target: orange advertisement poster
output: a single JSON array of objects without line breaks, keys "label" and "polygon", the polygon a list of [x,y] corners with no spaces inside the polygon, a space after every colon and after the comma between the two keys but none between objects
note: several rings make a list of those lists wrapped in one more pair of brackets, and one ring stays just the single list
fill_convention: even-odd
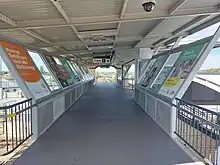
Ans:
[{"label": "orange advertisement poster", "polygon": [[14,64],[16,68],[18,73],[22,79],[26,82],[32,83],[40,81],[41,77],[40,73],[39,72],[36,68],[31,59],[31,58],[25,49],[24,49],[20,46],[4,41],[1,41],[0,39],[0,44],[2,45],[6,52],[8,56],[11,60],[13,64]]}]

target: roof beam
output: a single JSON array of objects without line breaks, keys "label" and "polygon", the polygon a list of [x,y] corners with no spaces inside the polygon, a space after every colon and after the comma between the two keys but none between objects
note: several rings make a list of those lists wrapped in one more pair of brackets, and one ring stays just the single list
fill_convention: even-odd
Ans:
[{"label": "roof beam", "polygon": [[[63,8],[59,1],[55,0],[50,0],[59,12],[60,14],[69,25],[71,22],[67,14],[66,13],[65,9]],[[90,50],[88,46],[85,42],[83,38],[79,36],[79,33],[75,26],[73,24],[69,26],[72,28],[70,29],[72,29],[79,39],[91,53],[91,55],[93,54]]]},{"label": "roof beam", "polygon": [[179,0],[177,3],[168,10],[168,12],[171,16],[173,14],[181,8],[181,6],[182,6],[189,0]]},{"label": "roof beam", "polygon": [[[120,14],[119,18],[120,20],[124,18],[125,12],[128,4],[128,0],[124,0],[124,1]],[[120,22],[122,21],[118,22],[117,28],[116,32],[117,30],[114,41],[113,45],[112,49],[113,47],[112,51],[113,53],[113,50],[116,44],[116,41],[118,37],[120,30],[122,22]]]},{"label": "roof beam", "polygon": [[[38,34],[33,32],[33,31],[22,28],[19,28],[19,30],[21,30],[27,34],[46,43],[50,45],[55,47],[53,43],[47,39],[43,37]],[[6,23],[15,27],[17,27],[17,25],[18,25],[16,21],[13,20],[5,15],[1,13],[0,14],[0,20],[4,21]],[[60,46],[59,48],[58,46],[58,49],[64,52],[69,52]]]},{"label": "roof beam", "polygon": [[[176,11],[184,4],[189,0],[180,0],[175,4],[168,10],[169,16],[173,16],[171,15],[175,14]],[[151,32],[152,32],[167,20],[169,18],[165,18],[161,20],[160,20],[154,25],[152,27],[147,33],[144,38],[147,38]],[[138,42],[135,46],[136,46],[142,41]]]},{"label": "roof beam", "polygon": [[199,22],[203,21],[211,16],[209,15],[202,15],[204,16],[199,16],[194,19],[191,21],[187,23],[179,28],[172,32],[173,35],[176,35],[182,32],[183,31],[188,29],[192,27],[193,26],[195,26],[199,24]]},{"label": "roof beam", "polygon": [[32,36],[33,37],[38,39],[50,45],[53,45],[53,43],[47,39],[41,36],[40,35],[35,33],[30,30],[22,29],[22,31]]},{"label": "roof beam", "polygon": [[[30,30],[25,29],[23,28],[19,28],[19,30],[21,30],[25,33],[31,36],[44,42],[50,45],[52,45],[52,42],[45,38],[35,33]],[[0,13],[0,20],[4,21],[6,23],[15,27],[17,27],[18,23],[17,25],[17,22],[8,17],[2,13]]]},{"label": "roof beam", "polygon": [[[43,28],[62,27],[69,27],[73,25],[75,26],[86,25],[93,25],[111,23],[117,23],[122,22],[120,23],[128,22],[132,22],[148,20],[158,20],[168,18],[176,18],[192,16],[214,15],[216,15],[220,14],[220,11],[218,7],[207,7],[203,8],[198,8],[186,10],[179,10],[173,14],[171,15],[170,15],[167,13],[152,13],[148,15],[142,13],[136,14],[126,14],[126,17],[122,18],[123,19],[115,18],[111,18],[111,16],[108,17],[112,19],[100,19],[100,17],[95,17],[81,18],[80,22],[79,20],[72,21],[72,19],[70,19],[71,21],[71,23],[60,24],[50,25],[49,24],[47,25],[25,26],[14,28],[9,29],[11,28],[0,29],[1,30],[7,31],[14,30],[22,28],[29,29],[39,29]],[[22,25],[22,22],[19,22],[17,23]],[[44,21],[46,20],[41,20]]]},{"label": "roof beam", "polygon": [[8,17],[0,12],[0,20],[1,20],[6,23],[13,26],[17,26],[17,22]]},{"label": "roof beam", "polygon": [[[219,20],[220,22],[220,20],[219,16],[216,17],[205,23],[201,25],[200,24],[201,22],[206,20],[210,18],[212,16],[208,15],[205,15],[207,16],[199,16],[194,19],[191,21],[187,23],[173,32],[172,31],[172,36],[169,37],[164,39],[164,40],[159,41],[159,40],[154,43],[153,45],[156,46],[166,43],[166,44],[171,42],[171,44],[174,39],[175,41],[175,38],[179,35],[183,35],[183,36],[191,33],[195,33],[195,32],[205,28],[206,27],[218,22]],[[183,31],[188,31],[188,32],[183,34]],[[194,28],[192,30],[188,30],[191,29],[191,28]],[[205,27],[202,25],[206,25]],[[192,27],[194,27],[196,26],[196,28],[195,28]],[[197,28],[198,27],[198,30]]]}]

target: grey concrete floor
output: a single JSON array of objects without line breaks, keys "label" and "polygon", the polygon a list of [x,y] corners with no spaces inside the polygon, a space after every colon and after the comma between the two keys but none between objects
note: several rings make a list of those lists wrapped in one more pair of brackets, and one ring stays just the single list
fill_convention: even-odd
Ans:
[{"label": "grey concrete floor", "polygon": [[159,126],[150,119],[145,113],[132,99],[132,93],[118,88],[113,84],[98,84],[78,100],[74,106],[67,112],[47,131],[27,150],[23,154],[13,165],[170,165],[187,163],[192,161],[168,135],[161,130]]}]

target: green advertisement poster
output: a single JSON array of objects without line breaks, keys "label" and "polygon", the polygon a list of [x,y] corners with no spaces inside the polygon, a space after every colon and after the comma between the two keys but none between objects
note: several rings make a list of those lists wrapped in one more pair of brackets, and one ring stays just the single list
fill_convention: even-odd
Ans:
[{"label": "green advertisement poster", "polygon": [[63,66],[68,73],[69,73],[68,80],[67,80],[69,84],[75,84],[77,82],[77,78],[75,74],[72,70],[68,63],[68,61],[64,58],[60,58],[60,60],[63,65]]},{"label": "green advertisement poster", "polygon": [[195,65],[197,60],[201,54],[201,53],[204,48],[206,44],[207,43],[201,42],[203,43],[198,43],[187,47],[183,50],[180,56],[177,60],[172,70],[170,75],[163,85],[159,92],[159,93],[168,97],[173,98],[179,89],[192,70]]}]

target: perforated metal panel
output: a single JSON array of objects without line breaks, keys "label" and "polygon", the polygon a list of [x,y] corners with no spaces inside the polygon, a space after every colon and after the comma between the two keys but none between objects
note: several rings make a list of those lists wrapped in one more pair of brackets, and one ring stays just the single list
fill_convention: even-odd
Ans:
[{"label": "perforated metal panel", "polygon": [[160,101],[157,101],[157,109],[156,114],[157,122],[160,123],[160,124],[170,135],[171,131],[171,106],[169,106],[166,104]]},{"label": "perforated metal panel", "polygon": [[65,108],[66,110],[70,107],[71,103],[71,97],[70,92],[69,92],[65,94]]},{"label": "perforated metal panel", "polygon": [[140,93],[140,97],[139,95],[140,101],[140,105],[144,110],[145,108],[145,94],[141,92]]},{"label": "perforated metal panel", "polygon": [[48,128],[49,125],[52,124],[53,120],[53,103],[52,101],[48,103],[44,105],[43,105],[37,109],[38,111],[38,134],[40,134],[47,128]]},{"label": "perforated metal panel", "polygon": [[71,91],[72,95],[71,99],[72,97],[72,103],[74,103],[76,101],[75,90],[74,88],[72,92]]},{"label": "perforated metal panel", "polygon": [[139,91],[136,87],[135,92],[135,99],[138,104],[139,102]]},{"label": "perforated metal panel", "polygon": [[148,96],[147,100],[148,102],[147,111],[148,109],[148,114],[154,119],[156,120],[156,99],[155,98],[148,95],[147,98]]},{"label": "perforated metal panel", "polygon": [[54,99],[53,104],[53,116],[54,120],[55,120],[61,116],[59,115],[62,115],[65,111],[66,110],[65,107],[65,98],[66,97],[62,96],[61,97]]}]

